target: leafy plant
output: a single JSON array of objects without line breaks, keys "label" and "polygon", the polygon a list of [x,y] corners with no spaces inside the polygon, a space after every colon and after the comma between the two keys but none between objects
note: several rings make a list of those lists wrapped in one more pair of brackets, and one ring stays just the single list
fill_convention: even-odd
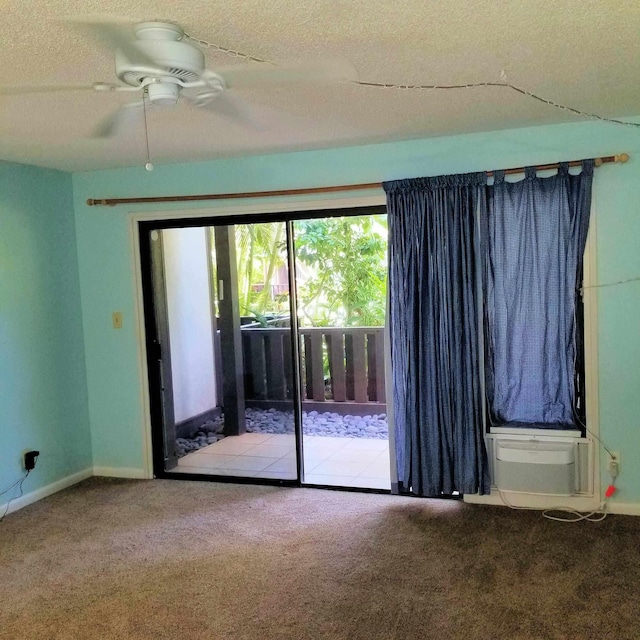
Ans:
[{"label": "leafy plant", "polygon": [[236,226],[236,245],[240,311],[244,315],[254,315],[262,324],[268,314],[282,311],[282,302],[273,292],[271,285],[276,271],[286,263],[285,223],[272,223],[247,224]]},{"label": "leafy plant", "polygon": [[295,241],[298,262],[306,267],[307,277],[299,278],[299,309],[313,326],[379,326],[384,324],[386,289],[386,258],[387,240],[385,216],[358,216],[296,221],[295,226]]},{"label": "leafy plant", "polygon": [[[297,265],[298,308],[304,324],[315,326],[381,326],[385,322],[387,229],[386,216],[350,216],[296,221],[294,225]],[[240,314],[253,316],[263,327],[275,317],[280,317],[289,311],[289,293],[279,293],[273,285],[277,271],[286,264],[286,235],[284,222],[236,225],[236,249]]]}]

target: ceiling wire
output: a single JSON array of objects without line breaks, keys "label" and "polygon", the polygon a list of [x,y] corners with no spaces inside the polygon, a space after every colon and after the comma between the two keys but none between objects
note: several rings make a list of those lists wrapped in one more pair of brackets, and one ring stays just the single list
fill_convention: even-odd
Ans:
[{"label": "ceiling wire", "polygon": [[580,288],[580,291],[583,291],[587,289],[597,288],[610,287],[621,285],[633,282],[640,281],[640,276],[630,278],[613,282],[599,284],[587,285]]},{"label": "ceiling wire", "polygon": [[[523,87],[515,85],[507,80],[505,72],[501,71],[502,80],[498,81],[445,85],[417,85],[359,81],[347,81],[348,84],[372,88],[396,90],[423,91],[456,90],[490,87],[506,88],[542,103],[584,118],[637,128],[640,128],[640,124],[607,117],[581,110],[558,102],[535,93]],[[277,66],[273,62],[230,49],[196,38],[185,32],[185,37],[204,47],[213,49],[231,56],[249,61]]]},{"label": "ceiling wire", "polygon": [[351,81],[348,83],[362,86],[389,89],[412,90],[422,91],[449,90],[491,87],[507,88],[521,94],[558,109],[566,111],[585,118],[638,128],[640,128],[640,123],[636,123],[624,121],[618,119],[605,117],[598,114],[587,112],[559,103],[553,100],[534,93],[522,87],[517,86],[505,80],[500,82],[493,82],[471,83],[455,85],[404,85],[358,81]]},{"label": "ceiling wire", "polygon": [[198,44],[203,47],[212,49],[219,52],[224,53],[233,57],[249,61],[276,66],[275,63],[231,49],[220,46],[197,38],[185,32],[184,33],[184,37]]}]

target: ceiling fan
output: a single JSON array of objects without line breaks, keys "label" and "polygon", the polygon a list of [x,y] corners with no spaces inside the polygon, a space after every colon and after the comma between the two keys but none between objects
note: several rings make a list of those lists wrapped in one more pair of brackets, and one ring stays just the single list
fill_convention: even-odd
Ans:
[{"label": "ceiling fan", "polygon": [[122,106],[96,127],[94,137],[106,138],[119,134],[144,118],[146,106],[171,107],[183,100],[195,107],[209,110],[253,128],[259,128],[250,116],[247,106],[236,96],[229,93],[229,89],[279,83],[313,83],[354,80],[356,75],[352,65],[342,60],[329,59],[279,66],[267,64],[240,64],[211,70],[207,69],[203,51],[189,40],[180,26],[165,22],[142,22],[134,25],[112,20],[81,19],[69,21],[96,38],[114,52],[116,75],[120,83],[97,82],[91,85],[0,87],[0,95],[8,95],[85,90],[100,92],[128,92],[142,94],[140,99]]}]

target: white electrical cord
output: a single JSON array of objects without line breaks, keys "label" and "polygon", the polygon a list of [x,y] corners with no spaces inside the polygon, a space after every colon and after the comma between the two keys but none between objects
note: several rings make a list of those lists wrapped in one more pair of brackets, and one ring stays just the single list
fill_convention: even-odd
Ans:
[{"label": "white electrical cord", "polygon": [[[511,504],[505,497],[502,490],[498,489],[498,493],[504,505],[514,510],[524,510],[541,511],[543,517],[549,520],[566,523],[571,523],[583,521],[596,522],[600,522],[604,520],[608,514],[607,507],[609,498],[605,497],[600,506],[600,509],[587,513],[582,513],[570,507],[564,507],[562,506],[543,510],[533,507],[516,506]],[[610,461],[611,486],[615,487],[615,482],[618,475],[618,464],[612,456],[613,465]],[[567,514],[568,518],[558,515],[550,515],[554,513],[561,514]]]},{"label": "white electrical cord", "polygon": [[[535,507],[514,506],[505,497],[502,490],[498,490],[499,495],[504,505],[513,510],[519,510],[540,511],[543,517],[550,520],[561,522],[577,522],[585,520],[592,522],[599,522],[605,519],[607,515],[606,507],[607,505],[607,498],[603,501],[599,510],[584,514],[570,507],[558,507],[550,509],[546,509],[542,510]],[[574,517],[564,517],[549,515],[553,513],[563,513]]]},{"label": "white electrical cord", "polygon": [[[599,522],[605,519],[608,514],[606,510],[607,503],[606,499],[601,505],[600,510],[591,512],[587,514],[582,514],[576,510],[564,507],[546,510],[542,512],[543,517],[547,519],[559,522],[571,523],[580,521]],[[549,514],[554,513],[554,512],[567,514],[574,517],[568,517],[554,516]]]}]

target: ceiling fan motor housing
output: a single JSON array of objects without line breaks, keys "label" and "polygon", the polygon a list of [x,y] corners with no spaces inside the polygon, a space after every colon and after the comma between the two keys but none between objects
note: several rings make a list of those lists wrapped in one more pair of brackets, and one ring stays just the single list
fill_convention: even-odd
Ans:
[{"label": "ceiling fan motor housing", "polygon": [[[157,102],[162,104],[175,103],[179,96],[179,83],[190,82],[198,79],[205,66],[205,59],[201,50],[194,45],[180,40],[185,35],[180,27],[169,23],[145,22],[134,26],[137,38],[133,43],[134,48],[140,51],[144,63],[131,59],[118,49],[115,54],[116,73],[119,79],[132,86],[140,86],[145,80],[152,79],[157,82],[149,86],[149,97],[153,102],[152,93],[157,97]],[[164,97],[171,102],[160,102]],[[149,65],[148,60],[153,60],[153,66]],[[176,97],[171,99],[171,94]]]}]

